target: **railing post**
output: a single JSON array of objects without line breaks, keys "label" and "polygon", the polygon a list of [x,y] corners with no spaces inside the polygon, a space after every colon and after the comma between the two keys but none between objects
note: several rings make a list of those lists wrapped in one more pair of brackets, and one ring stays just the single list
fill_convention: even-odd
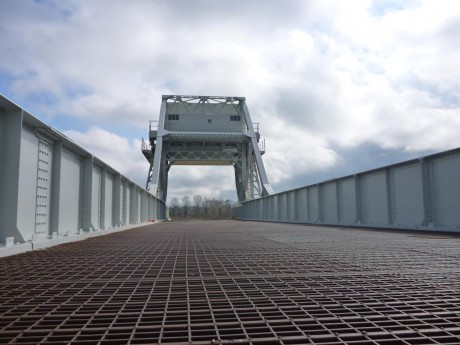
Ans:
[{"label": "railing post", "polygon": [[395,203],[394,182],[394,173],[391,169],[387,169],[385,170],[386,180],[387,199],[388,219],[388,225],[393,225],[395,221],[396,216],[395,207]]},{"label": "railing post", "polygon": [[343,207],[342,202],[343,204],[342,188],[342,184],[340,180],[336,181],[336,189],[337,209],[337,222],[338,224],[342,224],[343,222]]},{"label": "railing post", "polygon": [[53,146],[52,172],[51,173],[52,178],[51,181],[51,189],[50,212],[50,235],[54,232],[59,233],[60,202],[61,188],[61,178],[62,156],[62,142],[56,141]]},{"label": "railing post", "polygon": [[421,172],[422,176],[423,196],[424,215],[424,219],[421,225],[423,226],[434,227],[436,220],[436,215],[434,195],[433,176],[433,169],[431,161],[425,158],[420,159]]},{"label": "railing post", "polygon": [[100,198],[99,220],[99,226],[101,230],[107,229],[108,225],[107,223],[106,225],[105,215],[106,217],[106,184],[107,172],[105,167],[103,167],[100,172],[101,174],[100,178],[101,184],[99,199]]},{"label": "railing post", "polygon": [[9,110],[4,110],[0,109],[0,201],[0,242],[5,243],[6,238],[13,237],[15,242],[25,242],[18,229],[17,222],[18,210],[20,163],[21,138],[23,118],[23,112],[20,108]]},{"label": "railing post", "polygon": [[318,209],[318,217],[316,222],[318,223],[322,223],[324,221],[323,214],[323,207],[324,209],[323,202],[323,189],[322,184],[317,184],[317,189],[318,195],[317,193],[318,199],[317,197]]},{"label": "railing post", "polygon": [[92,212],[92,202],[93,162],[93,156],[88,156],[83,159],[82,164],[81,175],[80,208],[80,218],[81,228],[86,231],[92,231],[94,227],[91,220]]},{"label": "railing post", "polygon": [[113,195],[113,200],[112,207],[113,211],[112,216],[112,224],[117,227],[121,226],[121,207],[122,209],[121,200],[121,187],[122,189],[121,180],[121,174],[117,174],[114,176]]},{"label": "railing post", "polygon": [[357,224],[362,224],[363,215],[362,212],[362,195],[361,180],[361,176],[357,174],[358,175],[354,175],[355,191],[356,211],[356,217],[354,223]]}]

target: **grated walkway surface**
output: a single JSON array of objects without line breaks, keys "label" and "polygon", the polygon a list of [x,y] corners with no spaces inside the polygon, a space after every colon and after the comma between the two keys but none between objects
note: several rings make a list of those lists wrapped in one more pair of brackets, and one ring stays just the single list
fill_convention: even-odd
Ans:
[{"label": "grated walkway surface", "polygon": [[353,344],[367,345],[386,344],[460,344],[460,238],[447,235],[387,232],[250,222],[224,221],[199,221],[157,224],[43,250],[0,259],[0,344],[148,344],[163,343],[186,344]]}]

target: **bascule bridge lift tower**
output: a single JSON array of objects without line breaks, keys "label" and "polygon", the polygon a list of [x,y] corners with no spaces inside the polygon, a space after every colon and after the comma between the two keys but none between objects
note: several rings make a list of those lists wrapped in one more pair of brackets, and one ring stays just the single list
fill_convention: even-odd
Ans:
[{"label": "bascule bridge lift tower", "polygon": [[149,145],[143,141],[142,152],[150,164],[145,188],[162,200],[166,200],[168,183],[168,172],[172,165],[230,165],[234,166],[236,188],[239,203],[259,197],[270,195],[273,191],[268,181],[261,155],[265,152],[264,141],[260,140],[258,125],[252,123],[244,97],[187,96],[171,95],[163,95],[159,120],[150,122],[149,135]]}]

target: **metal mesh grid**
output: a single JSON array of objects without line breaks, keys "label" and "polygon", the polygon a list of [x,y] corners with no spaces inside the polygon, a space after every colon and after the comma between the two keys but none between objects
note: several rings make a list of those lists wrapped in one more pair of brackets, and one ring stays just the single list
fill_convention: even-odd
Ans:
[{"label": "metal mesh grid", "polygon": [[328,228],[232,221],[163,223],[6,258],[0,259],[0,344],[146,344],[163,343],[186,344],[353,344],[365,345],[388,344],[460,344],[460,238],[449,236]]}]

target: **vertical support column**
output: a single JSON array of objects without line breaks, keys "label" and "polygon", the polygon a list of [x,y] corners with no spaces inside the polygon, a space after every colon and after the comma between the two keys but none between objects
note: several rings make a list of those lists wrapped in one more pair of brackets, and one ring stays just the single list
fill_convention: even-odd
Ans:
[{"label": "vertical support column", "polygon": [[269,197],[266,197],[262,199],[263,203],[263,216],[262,216],[264,220],[269,220],[270,218],[270,201]]},{"label": "vertical support column", "polygon": [[148,205],[148,214],[149,214],[148,218],[149,220],[153,220],[156,218],[154,210],[155,201],[152,195],[148,194],[147,193]]},{"label": "vertical support column", "polygon": [[276,218],[278,221],[282,219],[282,201],[281,194],[277,194],[275,199],[276,201]]},{"label": "vertical support column", "polygon": [[121,217],[122,219],[121,210],[122,206],[121,201],[121,187],[122,189],[121,180],[121,175],[117,173],[114,177],[113,196],[113,200],[112,207],[113,211],[112,216],[112,222],[115,227],[117,227],[121,226]]},{"label": "vertical support column", "polygon": [[5,243],[7,237],[14,237],[15,242],[23,242],[24,240],[17,227],[18,205],[20,157],[22,124],[23,118],[22,110],[18,108],[10,110],[0,110],[1,121],[0,134],[0,198],[0,232],[0,242]]},{"label": "vertical support column", "polygon": [[142,222],[146,222],[148,219],[148,202],[147,193],[146,195],[145,191],[141,190],[141,194],[142,196],[141,198],[143,207],[141,208],[143,209]]},{"label": "vertical support column", "polygon": [[286,205],[287,203],[286,209],[287,217],[286,217],[288,222],[292,222],[295,221],[295,191],[290,191],[286,193]]},{"label": "vertical support column", "polygon": [[273,207],[273,202],[274,196],[270,196],[266,198],[267,200],[267,219],[271,221],[274,220]]},{"label": "vertical support column", "polygon": [[146,203],[147,205],[147,200],[146,195],[144,191],[140,191],[141,199],[141,223],[145,222],[147,220],[147,216],[146,212],[147,208]]},{"label": "vertical support column", "polygon": [[300,199],[301,190],[299,189],[298,189],[294,191],[294,218],[295,222],[300,222],[300,213],[299,211],[301,206]]},{"label": "vertical support column", "polygon": [[101,167],[101,174],[100,178],[101,183],[99,199],[100,199],[99,214],[99,230],[105,230],[108,225],[105,220],[105,215],[106,209],[105,211],[106,203],[106,178],[107,172],[105,167]]},{"label": "vertical support column", "polygon": [[387,198],[388,220],[388,225],[394,225],[394,223],[396,216],[395,203],[394,182],[394,176],[393,172],[389,169],[385,169],[386,181]]},{"label": "vertical support column", "polygon": [[80,198],[81,202],[80,209],[81,214],[80,217],[81,221],[80,222],[82,227],[84,231],[91,231],[95,229],[91,221],[92,209],[92,200],[93,160],[93,156],[89,156],[84,159],[82,163],[81,186],[81,194]]},{"label": "vertical support column", "polygon": [[130,201],[128,198],[128,192],[129,188],[128,181],[126,180],[124,180],[123,185],[123,199],[122,201],[123,205],[122,209],[123,215],[123,225],[125,226],[129,224],[130,224],[130,213],[129,209],[130,205]]},{"label": "vertical support column", "polygon": [[142,221],[143,222],[145,222],[149,220],[149,198],[147,197],[147,193],[144,192],[146,191],[142,191],[142,200],[144,200],[144,217]]},{"label": "vertical support column", "polygon": [[282,193],[278,194],[277,195],[277,212],[278,220],[283,220],[284,214],[284,207],[283,200],[284,198]]},{"label": "vertical support column", "polygon": [[316,222],[318,223],[322,223],[324,218],[323,215],[324,211],[323,198],[323,189],[322,184],[318,184],[317,186],[318,190],[318,200],[317,198],[318,206],[318,218]]},{"label": "vertical support column", "polygon": [[265,219],[264,216],[264,199],[260,198],[258,199],[259,201],[258,206],[259,218],[260,220],[264,220]]},{"label": "vertical support column", "polygon": [[355,175],[354,178],[355,186],[355,190],[356,210],[356,218],[354,222],[356,224],[362,224],[363,215],[362,212],[362,199],[361,180],[361,176],[359,175]]},{"label": "vertical support column", "polygon": [[147,207],[147,211],[148,217],[147,215],[147,220],[152,220],[154,219],[153,204],[153,199],[149,193],[146,193]]},{"label": "vertical support column", "polygon": [[153,219],[157,220],[161,219],[160,218],[158,214],[158,208],[157,203],[158,205],[158,200],[152,196],[152,205]]},{"label": "vertical support column", "polygon": [[62,142],[56,141],[53,148],[53,155],[51,177],[52,175],[51,186],[50,215],[50,235],[55,232],[59,233],[60,202],[61,188],[61,177],[62,155]]},{"label": "vertical support column", "polygon": [[269,219],[268,204],[269,206],[267,199],[268,199],[266,196],[265,198],[261,198],[262,206],[262,218],[263,220],[267,220]]},{"label": "vertical support column", "polygon": [[136,212],[135,216],[136,222],[137,224],[141,222],[141,203],[139,190],[136,185],[135,187],[134,185],[135,202]]},{"label": "vertical support column", "polygon": [[130,224],[136,224],[138,223],[137,212],[137,194],[136,189],[134,185],[131,185],[130,188],[130,215],[129,220],[130,218]]},{"label": "vertical support column", "polygon": [[263,220],[264,208],[264,200],[260,198],[258,198],[256,204],[257,219],[259,220]]},{"label": "vertical support column", "polygon": [[434,192],[433,175],[433,169],[431,161],[423,157],[420,161],[421,172],[422,176],[423,196],[424,215],[424,219],[421,225],[423,226],[434,227],[436,222],[436,213],[434,196],[435,196]]},{"label": "vertical support column", "polygon": [[156,198],[155,199],[155,203],[156,215],[156,219],[159,220],[164,218],[162,212],[161,205],[162,205],[161,201]]},{"label": "vertical support column", "polygon": [[342,194],[342,186],[341,181],[336,181],[336,186],[337,206],[337,223],[339,224],[343,223],[343,207],[342,203],[343,199]]},{"label": "vertical support column", "polygon": [[144,220],[144,197],[142,191],[137,188],[136,189],[138,194],[139,210],[138,215],[139,213],[139,221],[141,224]]}]

